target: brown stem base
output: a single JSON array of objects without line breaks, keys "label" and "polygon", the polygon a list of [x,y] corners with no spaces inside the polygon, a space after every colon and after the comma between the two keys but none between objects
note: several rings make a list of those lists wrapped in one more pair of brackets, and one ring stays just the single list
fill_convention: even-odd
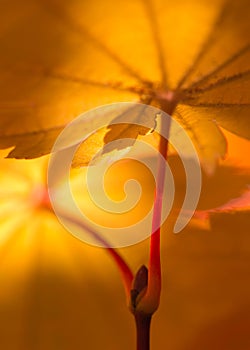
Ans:
[{"label": "brown stem base", "polygon": [[136,326],[137,338],[137,350],[150,350],[150,328],[152,315],[146,315],[142,313],[135,313],[134,317],[135,317]]}]

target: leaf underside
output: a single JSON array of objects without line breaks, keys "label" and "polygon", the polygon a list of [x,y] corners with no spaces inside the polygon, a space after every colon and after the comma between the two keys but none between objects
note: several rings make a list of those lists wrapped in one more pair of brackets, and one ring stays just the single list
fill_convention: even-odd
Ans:
[{"label": "leaf underside", "polygon": [[[22,158],[34,158],[50,152],[55,140],[64,126],[78,115],[95,107],[110,103],[126,101],[158,104],[156,96],[158,91],[179,91],[181,97],[173,115],[187,130],[194,141],[203,162],[211,170],[219,158],[226,154],[226,142],[217,125],[250,140],[249,114],[250,110],[249,90],[250,68],[250,45],[249,41],[250,19],[247,0],[188,0],[172,1],[158,0],[138,0],[126,2],[119,0],[114,7],[113,0],[97,0],[90,2],[58,0],[31,1],[3,0],[0,16],[1,51],[0,56],[0,148],[12,148],[9,157]],[[75,165],[87,164],[97,150],[118,137],[143,135],[149,131],[138,127],[131,130],[127,125],[122,129],[112,126],[93,135],[81,147],[75,161]]]}]

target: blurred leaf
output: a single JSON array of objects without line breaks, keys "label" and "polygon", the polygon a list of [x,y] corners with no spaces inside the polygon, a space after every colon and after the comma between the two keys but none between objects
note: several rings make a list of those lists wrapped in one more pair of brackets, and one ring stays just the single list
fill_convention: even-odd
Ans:
[{"label": "blurred leaf", "polygon": [[203,220],[209,219],[211,215],[217,214],[234,213],[238,211],[245,211],[250,210],[250,189],[248,188],[241,196],[230,200],[226,203],[220,206],[211,209],[205,210],[196,211],[194,217]]}]

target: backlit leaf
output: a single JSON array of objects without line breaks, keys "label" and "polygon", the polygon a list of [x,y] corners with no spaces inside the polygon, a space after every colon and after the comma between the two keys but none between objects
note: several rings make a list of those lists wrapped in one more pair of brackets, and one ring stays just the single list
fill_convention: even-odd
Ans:
[{"label": "backlit leaf", "polygon": [[[217,124],[245,138],[250,138],[249,117],[249,54],[250,50],[249,41],[250,18],[248,9],[248,0],[183,0],[177,1],[152,0],[118,1],[114,4],[113,0],[85,2],[79,0],[65,1],[56,0],[32,1],[5,0],[1,2],[0,24],[1,45],[0,66],[1,77],[0,86],[0,108],[1,112],[0,127],[0,148],[14,147],[8,156],[19,158],[33,158],[49,152],[58,134],[67,123],[80,114],[94,107],[109,103],[125,101],[139,101],[160,107],[181,121],[195,141],[204,164],[212,171],[219,157],[225,156],[226,149],[223,137],[217,129]],[[112,140],[118,136],[115,128],[101,134],[83,147],[83,155],[79,157],[79,164],[86,164],[97,149],[105,143],[105,139]],[[173,97],[177,105],[176,112],[166,107]],[[143,134],[142,130],[134,130],[133,135]]]}]

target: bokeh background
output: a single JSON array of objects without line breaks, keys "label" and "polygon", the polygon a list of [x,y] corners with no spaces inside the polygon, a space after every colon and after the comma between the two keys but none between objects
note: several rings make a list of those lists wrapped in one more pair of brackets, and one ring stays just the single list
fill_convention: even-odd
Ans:
[{"label": "bokeh background", "polygon": [[[165,70],[168,74],[169,88],[174,91],[185,73],[189,72],[183,88],[188,87],[210,72],[215,72],[200,87],[205,94],[196,95],[196,89],[190,90],[190,100],[178,110],[196,132],[203,160],[214,167],[216,159],[226,151],[224,141],[211,119],[249,138],[249,13],[249,0],[167,0],[142,1],[102,0],[91,1],[77,0],[0,0],[0,147],[6,150],[0,152],[0,350],[59,350],[88,349],[126,350],[135,348],[135,332],[133,318],[127,308],[121,280],[116,267],[106,250],[86,245],[64,230],[48,207],[46,196],[46,178],[47,156],[32,160],[3,159],[10,152],[13,157],[36,157],[49,152],[60,130],[71,120],[84,111],[107,103],[127,101],[148,101],[148,92],[159,92]],[[185,178],[178,157],[172,156],[168,159],[176,181],[176,196],[173,210],[162,230],[162,249],[163,287],[160,308],[154,316],[152,326],[152,349],[191,350],[250,350],[250,223],[249,202],[242,210],[213,214],[209,222],[195,219],[177,236],[171,232],[185,192]],[[203,187],[198,209],[203,210],[217,207],[242,194],[249,184],[250,152],[249,142],[227,133],[228,143],[228,155],[219,165],[213,176],[203,175]],[[134,213],[136,217],[142,215],[152,201],[154,186],[151,175],[138,165],[123,162],[114,168],[106,179],[106,185],[111,197],[118,199],[124,197],[123,182],[136,175],[142,186],[143,196]],[[148,262],[149,240],[136,245],[118,250],[134,271]],[[82,205],[100,220],[106,221],[85,196]],[[119,225],[129,219],[114,216],[110,222]],[[205,49],[195,67],[189,71],[201,49]],[[84,181],[79,181],[76,191],[85,193]],[[90,146],[84,155],[87,159],[92,150]],[[216,89],[208,87],[219,81]],[[99,133],[91,146],[101,138]]]},{"label": "bokeh background", "polygon": [[[1,160],[1,218],[0,253],[1,257],[0,272],[0,347],[7,350],[106,349],[132,349],[135,345],[135,331],[132,317],[126,306],[124,293],[119,274],[114,263],[105,249],[92,247],[81,242],[63,229],[54,216],[41,203],[38,190],[46,180],[46,157],[36,160]],[[169,348],[173,350],[209,349],[244,350],[249,349],[250,306],[250,229],[249,212],[242,211],[235,213],[223,213],[215,215],[211,218],[211,231],[208,225],[196,219],[191,222],[182,233],[175,235],[171,231],[176,214],[173,213],[163,227],[162,242],[163,289],[160,307],[153,318],[152,327],[152,349]],[[199,209],[211,208],[220,205],[241,194],[249,180],[249,143],[229,134],[229,152],[227,160],[223,161],[213,177],[204,176],[202,192]],[[148,258],[149,242],[147,240],[139,244],[119,250],[135,272]],[[185,187],[185,183],[177,157],[172,157],[169,162],[176,173],[176,209]],[[150,198],[154,187],[151,178],[137,167],[135,174]],[[107,186],[114,185],[113,195],[117,196],[119,186],[122,197],[123,185],[119,179],[118,167],[107,178]],[[126,165],[128,179],[135,171],[133,166]]]}]

